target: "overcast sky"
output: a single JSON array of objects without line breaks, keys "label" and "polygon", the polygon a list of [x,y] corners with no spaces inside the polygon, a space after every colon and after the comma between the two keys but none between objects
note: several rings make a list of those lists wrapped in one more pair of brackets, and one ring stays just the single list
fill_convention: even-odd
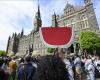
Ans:
[{"label": "overcast sky", "polygon": [[[76,5],[84,5],[84,0],[4,0],[0,0],[0,50],[6,50],[7,41],[10,34],[11,36],[13,32],[17,32],[17,33],[21,32],[22,28],[24,29],[25,34],[31,33],[30,32],[34,27],[34,17],[37,11],[37,9],[38,3],[40,6],[40,8],[43,25],[41,26],[51,26],[51,17],[54,9],[56,13],[57,14],[61,15],[63,12],[63,10],[65,6],[67,3],[67,1],[71,4]],[[94,4],[94,5],[96,16],[100,27],[100,0],[92,0],[92,1]]]}]

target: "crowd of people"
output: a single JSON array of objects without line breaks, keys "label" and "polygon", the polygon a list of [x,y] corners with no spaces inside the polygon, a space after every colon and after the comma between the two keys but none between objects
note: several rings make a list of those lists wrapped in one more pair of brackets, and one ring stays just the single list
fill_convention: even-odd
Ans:
[{"label": "crowd of people", "polygon": [[96,80],[96,78],[100,77],[100,57],[99,57],[92,55],[88,55],[86,56],[82,55],[78,56],[80,55],[65,56],[64,54],[54,55],[40,56],[40,55],[37,57],[36,58],[31,56],[32,55],[28,54],[23,57],[17,58],[15,56],[11,57],[0,57],[0,80]]}]

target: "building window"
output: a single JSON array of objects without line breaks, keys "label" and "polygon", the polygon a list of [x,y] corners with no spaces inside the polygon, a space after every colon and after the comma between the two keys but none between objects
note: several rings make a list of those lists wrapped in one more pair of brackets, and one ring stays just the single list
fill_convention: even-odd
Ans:
[{"label": "building window", "polygon": [[87,20],[83,21],[85,22],[85,28],[89,27],[88,26]]},{"label": "building window", "polygon": [[83,20],[87,18],[85,17],[87,16],[83,15],[81,16],[81,20]]},{"label": "building window", "polygon": [[82,21],[81,24],[81,28],[83,29],[85,25],[84,26],[84,21]]},{"label": "building window", "polygon": [[71,23],[75,22],[74,21],[74,19],[71,19]]}]

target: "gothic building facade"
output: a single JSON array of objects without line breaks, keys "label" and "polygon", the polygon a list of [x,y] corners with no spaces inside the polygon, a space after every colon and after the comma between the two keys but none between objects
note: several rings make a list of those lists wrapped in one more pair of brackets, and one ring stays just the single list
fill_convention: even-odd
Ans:
[{"label": "gothic building facade", "polygon": [[26,35],[24,35],[24,32],[22,28],[22,32],[18,34],[14,33],[13,34],[12,36],[9,36],[8,41],[7,48],[6,52],[7,50],[7,53],[11,53],[12,52],[16,54],[17,53],[19,55],[24,55],[29,52],[38,51],[41,53],[45,53],[46,51],[46,49],[44,45],[40,40],[39,29],[42,25],[42,23],[40,11],[39,7],[38,5],[38,10],[35,16],[34,23],[34,30],[31,31],[30,34]]},{"label": "gothic building facade", "polygon": [[64,26],[62,27],[66,26],[70,26],[73,27],[75,34],[75,42],[77,42],[79,38],[79,32],[83,30],[88,30],[92,31],[90,30],[97,32],[99,29],[97,21],[94,10],[92,1],[90,0],[84,0],[84,2],[85,6],[74,6],[68,3],[67,4],[64,9],[64,11],[62,15],[61,16],[57,15],[54,13],[52,16],[52,26]]},{"label": "gothic building facade", "polygon": [[[67,4],[64,9],[64,11],[62,15],[60,16],[55,14],[55,11],[54,14],[52,16],[52,25],[53,27],[57,26],[61,26],[66,27],[64,26],[69,26],[73,27],[75,34],[75,43],[78,43],[79,32],[83,30],[91,30],[97,32],[99,29],[97,21],[94,10],[92,1],[90,0],[84,0],[85,6],[74,6],[68,3]],[[11,38],[10,36],[8,39],[7,50],[6,49],[7,53],[8,53],[12,52],[17,53],[20,55],[21,53],[22,55],[28,52],[29,51],[36,51],[36,50],[40,52],[42,55],[42,53],[44,54],[46,53],[46,49],[44,44],[41,42],[39,33],[39,29],[42,25],[42,23],[41,16],[39,7],[38,5],[38,10],[35,17],[34,22],[34,30],[32,30],[30,34],[26,35],[24,35],[24,31],[22,29],[22,32],[18,34],[14,33]]]}]

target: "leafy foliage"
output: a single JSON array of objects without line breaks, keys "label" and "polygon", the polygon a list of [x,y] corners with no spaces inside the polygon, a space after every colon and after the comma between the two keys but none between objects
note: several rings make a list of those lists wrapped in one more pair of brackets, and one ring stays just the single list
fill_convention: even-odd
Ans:
[{"label": "leafy foliage", "polygon": [[100,48],[100,39],[95,32],[87,31],[83,31],[85,32],[81,32],[80,35],[80,44],[82,49],[85,49],[89,52],[93,52],[94,49],[99,48]]},{"label": "leafy foliage", "polygon": [[53,53],[54,52],[54,48],[48,48],[47,51],[49,53]]},{"label": "leafy foliage", "polygon": [[6,56],[6,52],[2,50],[0,50],[0,56]]}]

